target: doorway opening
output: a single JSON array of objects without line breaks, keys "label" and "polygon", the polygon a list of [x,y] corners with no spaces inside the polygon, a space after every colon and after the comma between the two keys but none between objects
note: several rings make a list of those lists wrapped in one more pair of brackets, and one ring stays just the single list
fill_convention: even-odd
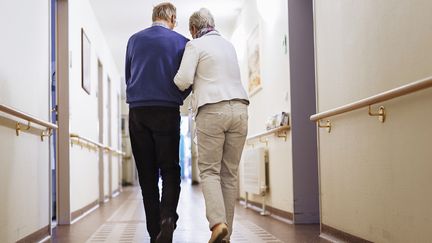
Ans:
[{"label": "doorway opening", "polygon": [[181,116],[180,138],[179,155],[180,158],[181,176],[183,180],[190,180],[192,177],[192,142],[189,116]]}]

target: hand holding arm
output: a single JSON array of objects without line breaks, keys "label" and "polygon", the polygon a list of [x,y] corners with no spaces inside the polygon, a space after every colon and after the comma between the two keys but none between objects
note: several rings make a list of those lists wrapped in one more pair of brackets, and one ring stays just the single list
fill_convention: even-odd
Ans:
[{"label": "hand holding arm", "polygon": [[190,86],[190,87],[183,91],[181,91],[181,93],[184,101],[188,96],[189,96],[192,91],[192,86]]}]

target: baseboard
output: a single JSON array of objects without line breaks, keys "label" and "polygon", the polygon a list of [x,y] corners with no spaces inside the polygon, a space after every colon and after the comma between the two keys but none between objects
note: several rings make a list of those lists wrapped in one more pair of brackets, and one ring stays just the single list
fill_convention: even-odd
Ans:
[{"label": "baseboard", "polygon": [[[266,205],[266,209],[271,215],[277,219],[279,218],[283,220],[281,221],[287,221],[288,223],[292,223],[294,218],[293,215],[293,213],[282,210]],[[261,209],[262,205],[263,204],[252,201],[249,200],[248,203],[249,204],[259,209]],[[245,201],[245,199],[244,198],[240,198],[240,201],[244,203]]]},{"label": "baseboard", "polygon": [[339,242],[361,243],[372,243],[372,241],[369,241],[364,239],[350,234],[334,228],[324,224],[321,224],[321,233],[320,237],[327,239],[332,240]]},{"label": "baseboard", "polygon": [[47,225],[39,230],[17,241],[17,243],[29,243],[42,241],[44,239],[50,236],[50,230],[49,225]]},{"label": "baseboard", "polygon": [[100,205],[99,204],[98,200],[95,200],[95,201],[82,208],[77,210],[73,212],[72,211],[71,218],[71,222],[73,222],[78,218],[85,214],[92,209],[98,205]]}]

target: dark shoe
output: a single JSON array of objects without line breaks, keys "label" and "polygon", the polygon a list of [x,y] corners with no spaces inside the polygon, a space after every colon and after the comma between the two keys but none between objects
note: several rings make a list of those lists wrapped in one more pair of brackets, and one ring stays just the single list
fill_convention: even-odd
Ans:
[{"label": "dark shoe", "polygon": [[173,233],[175,229],[175,224],[173,219],[172,218],[168,218],[161,221],[161,230],[156,239],[156,243],[172,243]]},{"label": "dark shoe", "polygon": [[228,235],[228,229],[226,224],[222,223],[217,225],[212,229],[212,233],[211,237],[209,241],[209,243],[222,243],[224,238]]}]

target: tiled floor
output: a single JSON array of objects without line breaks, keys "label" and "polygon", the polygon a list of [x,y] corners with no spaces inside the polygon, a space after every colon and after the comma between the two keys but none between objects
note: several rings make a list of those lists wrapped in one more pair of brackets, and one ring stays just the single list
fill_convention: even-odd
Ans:
[{"label": "tiled floor", "polygon": [[[145,225],[145,217],[139,188],[127,188],[120,196],[112,200],[73,225],[69,226],[58,226],[53,233],[52,242],[66,242],[77,243],[86,242],[90,243],[99,242],[120,242],[122,243],[149,242],[149,237]],[[241,205],[237,205],[234,226],[234,232],[231,238],[233,243],[242,242],[250,242],[255,243],[264,242],[268,243],[287,242],[305,242],[303,243],[328,242],[323,239],[319,238],[319,229],[318,225],[293,225],[284,223],[267,216],[261,216],[257,213],[249,209],[244,209]],[[179,243],[198,243],[207,242],[210,236],[210,233],[205,215],[204,202],[199,186],[194,186],[184,183],[182,186],[182,191],[178,210],[180,218],[174,236],[174,242]]]}]

